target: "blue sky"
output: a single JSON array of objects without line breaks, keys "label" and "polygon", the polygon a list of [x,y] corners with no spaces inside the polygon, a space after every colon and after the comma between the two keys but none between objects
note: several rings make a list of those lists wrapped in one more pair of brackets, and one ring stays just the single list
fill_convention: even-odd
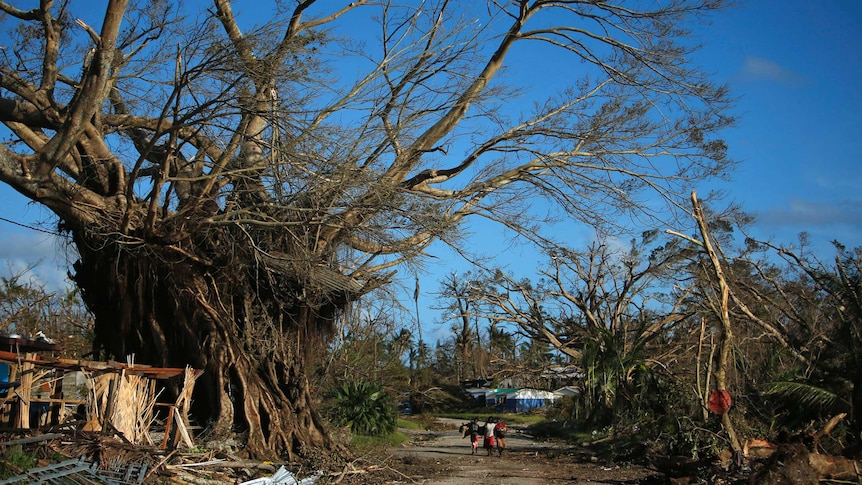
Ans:
[{"label": "blue sky", "polygon": [[[740,203],[745,210],[756,214],[755,235],[790,243],[801,230],[809,233],[814,244],[827,249],[829,240],[837,239],[849,246],[862,245],[862,172],[862,96],[858,87],[862,78],[862,0],[760,0],[741,4],[714,17],[712,23],[695,29],[704,46],[695,59],[719,81],[728,84],[739,101],[736,111],[740,118],[737,126],[725,133],[731,156],[741,162],[730,184],[725,186],[730,198]],[[49,235],[0,220],[0,274],[8,274],[7,268],[39,263],[38,276],[51,288],[61,287],[65,270],[63,255]],[[1,218],[28,224],[51,220],[48,212],[7,188],[0,185]],[[425,321],[438,283],[452,268],[442,250],[421,278],[422,296],[420,311]],[[410,276],[402,301],[412,310],[412,280]]]},{"label": "blue sky", "polygon": [[742,162],[729,187],[730,196],[759,217],[756,228],[762,237],[775,236],[777,240],[790,242],[799,231],[807,231],[817,245],[836,239],[852,246],[859,245],[862,226],[862,163],[862,96],[858,88],[862,73],[862,58],[858,50],[862,43],[862,3],[854,0],[831,0],[815,2],[793,1],[755,1],[735,8],[718,17],[702,33],[707,43],[698,60],[717,76],[719,81],[728,83],[738,99],[739,125],[726,134],[731,155]]},{"label": "blue sky", "polygon": [[[724,134],[732,157],[740,163],[730,182],[723,185],[729,199],[757,217],[751,235],[784,244],[794,244],[800,232],[807,232],[811,243],[828,259],[832,254],[831,240],[837,240],[848,246],[862,246],[862,89],[862,0],[830,0],[815,2],[804,0],[758,0],[739,4],[712,18],[712,22],[694,30],[704,46],[695,57],[697,63],[713,74],[717,82],[728,84],[738,101],[735,111],[740,121]],[[445,250],[440,248],[437,260],[428,267],[429,273],[420,277],[422,292],[420,307],[426,341],[447,334],[447,328],[431,321],[439,315],[431,310],[438,281],[447,273],[459,267],[450,265]],[[498,256],[518,268],[542,262],[540,256],[508,246]],[[412,287],[408,284],[402,300],[412,309]],[[575,236],[588,238],[586,231]]]}]

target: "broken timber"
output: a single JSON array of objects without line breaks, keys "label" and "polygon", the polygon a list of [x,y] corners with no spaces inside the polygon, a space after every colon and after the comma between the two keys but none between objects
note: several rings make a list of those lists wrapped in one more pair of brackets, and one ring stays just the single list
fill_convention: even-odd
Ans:
[{"label": "broken timber", "polygon": [[[41,419],[36,417],[37,422],[30,422],[31,408],[37,403],[36,413],[52,407],[50,425],[60,424],[69,413],[67,406],[84,406],[84,430],[106,433],[118,432],[124,439],[136,444],[152,444],[148,429],[155,419],[154,410],[156,406],[167,407],[171,419],[166,427],[162,447],[182,445],[192,448],[194,444],[189,433],[188,408],[195,380],[201,371],[188,368],[164,368],[132,363],[104,362],[41,356],[33,352],[21,353],[0,350],[0,361],[10,366],[10,382],[15,380],[15,386],[8,388],[6,396],[0,398],[0,406],[6,426],[17,429],[26,429],[39,426]],[[64,399],[62,388],[62,376],[68,372],[81,372],[85,378],[88,390],[86,398]],[[183,378],[179,399],[174,403],[157,403],[156,381],[178,377]],[[42,392],[48,392],[50,397],[37,397]],[[172,439],[168,438],[174,426]]]}]

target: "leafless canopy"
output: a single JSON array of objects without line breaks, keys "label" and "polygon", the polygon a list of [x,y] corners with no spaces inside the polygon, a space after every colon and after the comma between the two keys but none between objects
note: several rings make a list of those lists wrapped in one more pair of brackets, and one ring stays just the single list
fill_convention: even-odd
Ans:
[{"label": "leafless canopy", "polygon": [[[521,280],[498,271],[489,281],[488,288],[473,295],[480,301],[486,304],[490,317],[504,324],[512,325],[530,339],[546,342],[577,363],[581,359],[585,342],[599,339],[599,334],[615,341],[623,355],[643,347],[693,314],[684,306],[689,290],[678,285],[670,274],[681,270],[682,253],[674,244],[655,246],[652,233],[643,242],[632,241],[630,248],[617,247],[609,241],[595,242],[585,251],[558,251],[549,258],[548,268],[541,271],[542,279],[535,283],[525,279]],[[651,243],[654,247],[649,255],[644,251]]]},{"label": "leafless canopy", "polygon": [[[3,3],[6,29],[14,33],[3,52],[1,116],[16,143],[3,147],[0,178],[25,195],[46,204],[70,226],[113,233],[139,245],[151,235],[181,240],[184,231],[164,231],[190,220],[198,227],[229,225],[283,230],[312,260],[329,261],[339,249],[357,250],[369,258],[356,257],[346,266],[364,274],[409,257],[471,215],[481,215],[528,234],[536,228],[527,223],[530,201],[549,200],[568,217],[601,223],[617,209],[649,208],[640,197],[657,193],[675,202],[679,187],[726,170],[722,143],[710,134],[728,123],[725,94],[687,64],[686,22],[719,6],[713,2],[670,1],[633,5],[575,1],[488,2],[486,8],[449,1],[417,2],[412,5],[343,3],[343,10],[300,1],[292,11],[266,10],[244,5],[238,15],[227,1],[217,0],[208,11],[180,11],[170,2],[110,2],[102,19],[70,2],[47,2],[28,12]],[[519,93],[499,80],[510,55],[518,61],[534,52],[543,62],[527,72],[511,65],[503,79],[580,76],[555,93],[521,96],[535,103],[529,111],[514,108]],[[375,32],[365,14],[379,21]]]}]

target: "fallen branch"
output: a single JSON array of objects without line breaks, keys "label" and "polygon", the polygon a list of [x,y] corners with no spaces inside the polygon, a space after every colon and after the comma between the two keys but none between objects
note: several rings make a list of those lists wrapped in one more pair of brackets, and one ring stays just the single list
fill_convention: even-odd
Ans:
[{"label": "fallen branch", "polygon": [[817,441],[824,436],[828,436],[837,424],[847,416],[847,413],[840,413],[829,420],[822,430],[818,431],[814,436]]},{"label": "fallen branch", "polygon": [[161,460],[155,467],[151,467],[147,472],[144,478],[144,482],[152,474],[158,470],[163,466],[164,466],[167,461],[174,456],[177,452],[175,449],[168,454],[164,457]]},{"label": "fallen branch", "polygon": [[419,483],[411,477],[391,467],[379,465],[372,465],[362,468],[355,468],[352,462],[345,465],[341,472],[334,472],[329,474],[329,476],[334,478],[332,483],[337,484],[341,483],[347,475],[359,475],[384,470],[390,471],[395,473],[410,481],[410,483]]},{"label": "fallen branch", "polygon": [[862,469],[862,465],[857,461],[837,456],[823,455],[811,452],[808,456],[808,462],[812,469],[816,471],[821,479],[846,480],[854,480],[854,483],[858,483]]}]

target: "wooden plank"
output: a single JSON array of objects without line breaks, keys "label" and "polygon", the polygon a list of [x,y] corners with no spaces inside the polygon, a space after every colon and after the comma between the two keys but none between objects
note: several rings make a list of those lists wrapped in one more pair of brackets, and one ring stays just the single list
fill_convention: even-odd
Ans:
[{"label": "wooden plank", "polygon": [[73,405],[82,404],[86,404],[86,400],[82,399],[73,399],[59,398],[61,399],[53,398],[33,398],[30,402],[39,403],[60,404],[65,405],[69,404]]},{"label": "wooden plank", "polygon": [[29,428],[30,424],[29,417],[31,393],[33,381],[33,376],[34,364],[30,362],[35,354],[27,353],[23,359],[19,370],[20,374],[20,380],[21,384],[14,392],[19,398],[17,402],[18,412],[14,426],[20,428]]},{"label": "wooden plank", "polygon": [[0,346],[20,349],[26,351],[61,351],[62,347],[56,343],[49,343],[44,341],[4,336],[0,336]]},{"label": "wooden plank", "polygon": [[[143,364],[130,364],[113,361],[102,362],[40,356],[35,354],[26,354],[23,358],[18,353],[0,350],[0,361],[13,364],[22,363],[31,363],[35,366],[68,370],[84,370],[92,372],[101,371],[117,371],[124,370],[128,373],[159,379],[171,378],[186,373],[186,368],[162,367],[155,367]],[[201,370],[193,370],[197,374],[201,374]]]},{"label": "wooden plank", "polygon": [[166,421],[164,435],[162,443],[161,449],[165,450],[166,449],[172,426],[174,416],[174,412],[175,408],[172,404],[169,409],[169,413]]},{"label": "wooden plank", "polygon": [[28,444],[35,443],[57,439],[62,438],[64,435],[61,433],[48,433],[44,434],[38,435],[17,439],[6,441],[0,441],[0,446],[7,446]]},{"label": "wooden plank", "polygon": [[181,417],[177,416],[174,421],[178,434],[189,449],[194,448],[194,444],[189,434],[185,424]]}]

